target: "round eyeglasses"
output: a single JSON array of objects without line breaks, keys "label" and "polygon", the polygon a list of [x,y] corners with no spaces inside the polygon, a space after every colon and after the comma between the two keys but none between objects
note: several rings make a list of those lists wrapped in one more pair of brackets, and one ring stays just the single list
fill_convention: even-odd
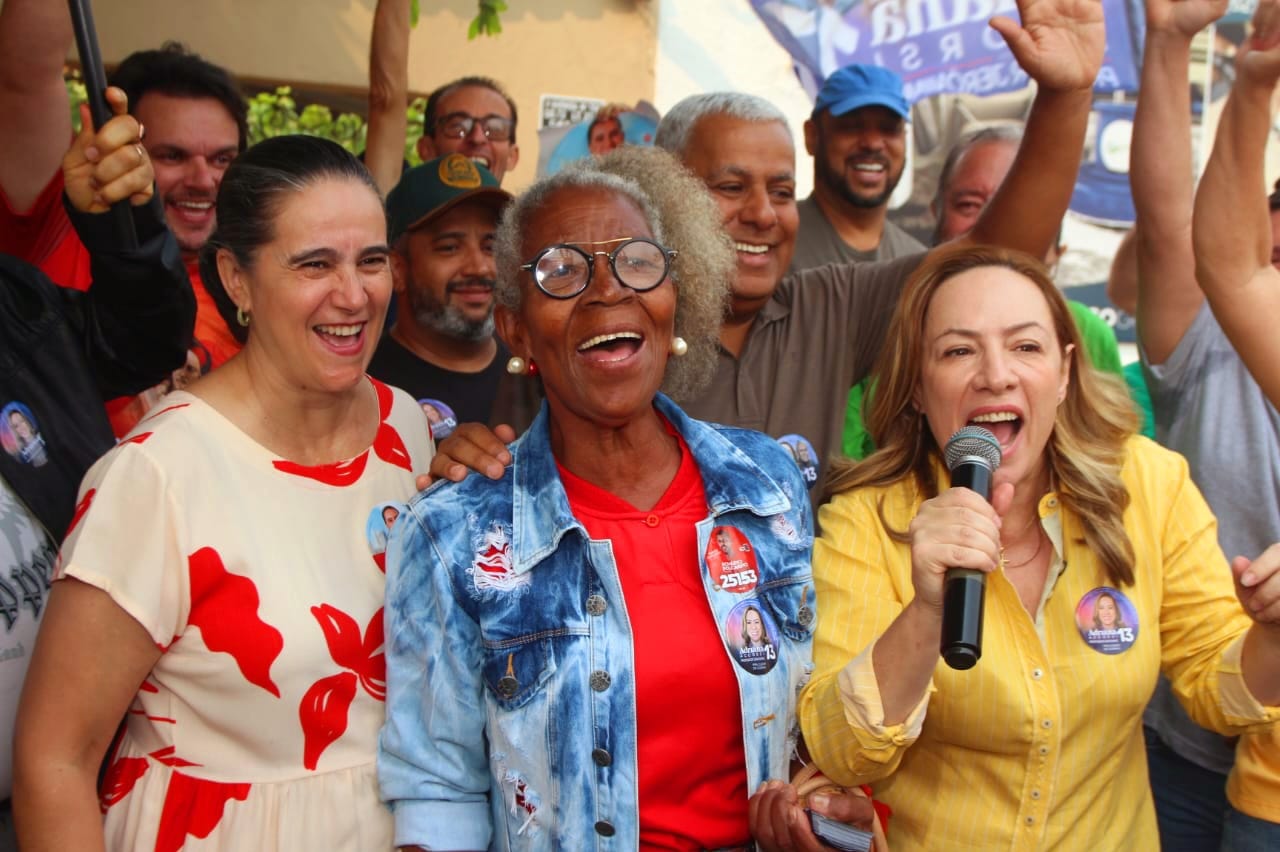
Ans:
[{"label": "round eyeglasses", "polygon": [[584,243],[579,245],[603,245],[619,243],[612,251],[587,251],[575,244],[557,244],[541,250],[530,262],[520,265],[521,269],[530,271],[539,289],[548,296],[557,299],[568,299],[577,296],[587,288],[594,272],[594,263],[596,255],[606,255],[615,278],[623,285],[637,292],[653,290],[666,279],[672,259],[679,253],[675,250],[670,250],[647,238],[624,237],[619,239]]}]

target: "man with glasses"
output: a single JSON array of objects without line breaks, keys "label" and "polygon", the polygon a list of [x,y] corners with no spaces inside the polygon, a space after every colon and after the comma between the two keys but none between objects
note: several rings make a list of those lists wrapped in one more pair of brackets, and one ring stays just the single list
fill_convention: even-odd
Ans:
[{"label": "man with glasses", "polygon": [[517,111],[515,103],[495,80],[478,76],[467,76],[448,83],[432,92],[427,101],[424,117],[424,134],[418,141],[417,152],[423,161],[458,152],[484,167],[501,183],[506,173],[515,167],[520,156],[516,138]]}]

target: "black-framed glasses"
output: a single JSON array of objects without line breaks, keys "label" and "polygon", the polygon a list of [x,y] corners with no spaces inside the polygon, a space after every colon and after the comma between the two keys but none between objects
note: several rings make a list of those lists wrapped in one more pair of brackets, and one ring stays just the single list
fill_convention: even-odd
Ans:
[{"label": "black-framed glasses", "polygon": [[[678,251],[667,249],[650,238],[623,237],[618,239],[579,244],[557,244],[541,250],[533,259],[519,267],[531,272],[539,289],[548,296],[557,299],[568,299],[577,296],[587,288],[594,272],[594,263],[596,255],[604,255],[608,258],[611,270],[620,283],[637,292],[644,292],[654,289],[666,279],[672,259],[677,256]],[[612,251],[586,251],[578,245],[605,245],[618,243]]]},{"label": "black-framed glasses", "polygon": [[449,138],[466,138],[478,122],[486,136],[490,141],[501,142],[510,140],[513,131],[514,120],[496,115],[478,117],[463,113],[454,113],[437,120],[436,127],[438,132]]}]

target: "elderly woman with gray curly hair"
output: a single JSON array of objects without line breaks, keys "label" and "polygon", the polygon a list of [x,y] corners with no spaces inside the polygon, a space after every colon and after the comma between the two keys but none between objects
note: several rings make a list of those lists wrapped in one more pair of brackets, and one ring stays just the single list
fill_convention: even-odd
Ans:
[{"label": "elderly woman with gray curly hair", "polygon": [[[786,773],[795,742],[797,690],[808,676],[815,611],[810,565],[812,522],[806,488],[793,461],[770,437],[691,420],[663,390],[687,400],[711,374],[717,333],[736,259],[703,186],[664,152],[634,149],[543,179],[508,208],[497,236],[498,328],[514,354],[509,369],[541,379],[547,400],[534,424],[511,448],[513,462],[498,482],[479,476],[436,484],[413,501],[389,547],[387,604],[388,718],[380,743],[379,780],[394,813],[397,845],[435,849],[585,849],[608,837],[619,848],[735,849],[752,843],[749,792]],[[743,621],[749,611],[758,612],[768,641],[743,658]]]}]

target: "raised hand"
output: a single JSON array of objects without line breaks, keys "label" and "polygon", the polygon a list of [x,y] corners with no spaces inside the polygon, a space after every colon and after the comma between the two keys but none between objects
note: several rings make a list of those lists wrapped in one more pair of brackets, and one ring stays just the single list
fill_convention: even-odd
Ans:
[{"label": "raised hand", "polygon": [[989,23],[1005,40],[1020,66],[1043,89],[1062,91],[1091,89],[1101,66],[1106,41],[1102,0],[1017,0],[1022,25],[1007,16],[997,16]]},{"label": "raised hand", "polygon": [[153,166],[141,141],[143,128],[127,111],[127,97],[120,88],[109,87],[105,97],[115,115],[96,133],[86,104],[80,107],[82,129],[63,159],[65,192],[72,205],[81,212],[96,213],[106,212],[113,203],[128,198],[134,206],[146,204],[152,197],[154,182]]},{"label": "raised hand", "polygon": [[1253,32],[1240,47],[1236,60],[1237,75],[1244,82],[1273,87],[1280,76],[1280,0],[1259,0],[1253,19]]},{"label": "raised hand", "polygon": [[1228,7],[1229,0],[1147,0],[1146,5],[1147,30],[1174,32],[1182,35],[1189,39],[1222,16]]}]

